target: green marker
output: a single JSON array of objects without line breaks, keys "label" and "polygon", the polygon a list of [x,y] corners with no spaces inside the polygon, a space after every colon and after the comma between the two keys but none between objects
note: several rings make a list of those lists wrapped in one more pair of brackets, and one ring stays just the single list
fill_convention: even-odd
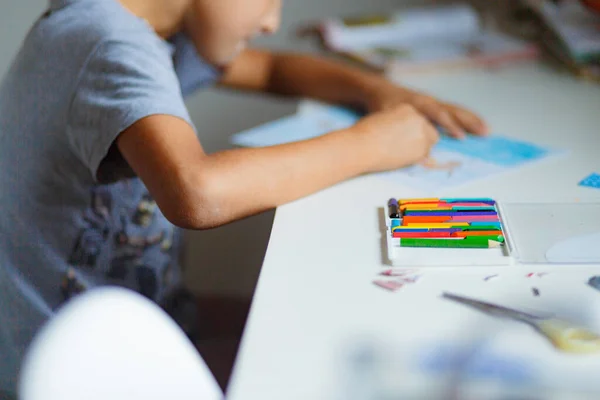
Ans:
[{"label": "green marker", "polygon": [[[501,230],[501,228],[500,224],[496,224],[492,225],[476,225],[466,226],[462,227],[463,229],[460,230],[464,231],[480,231],[497,230]],[[460,226],[456,228],[461,228]]]}]

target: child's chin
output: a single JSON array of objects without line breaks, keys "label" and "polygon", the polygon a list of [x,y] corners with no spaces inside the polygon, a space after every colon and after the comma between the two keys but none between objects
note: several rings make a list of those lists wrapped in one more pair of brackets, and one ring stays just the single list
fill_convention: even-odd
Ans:
[{"label": "child's chin", "polygon": [[232,53],[226,59],[222,65],[227,66],[231,64],[246,48],[246,47],[245,43],[240,43]]}]

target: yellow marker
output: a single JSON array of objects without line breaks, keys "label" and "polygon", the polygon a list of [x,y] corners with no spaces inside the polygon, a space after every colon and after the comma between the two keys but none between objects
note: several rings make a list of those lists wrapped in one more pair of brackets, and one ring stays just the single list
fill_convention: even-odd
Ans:
[{"label": "yellow marker", "polygon": [[497,305],[444,292],[443,297],[471,306],[490,314],[510,318],[524,322],[530,325],[537,331],[541,333],[559,350],[570,353],[586,354],[600,352],[600,335],[585,328],[573,324],[567,321],[555,318],[549,318],[531,314]]},{"label": "yellow marker", "polygon": [[411,199],[403,199],[398,201],[399,205],[410,203],[436,203],[440,202],[440,198],[415,198]]},{"label": "yellow marker", "polygon": [[427,203],[419,204],[421,203],[416,203],[414,204],[405,204],[400,206],[401,211],[402,210],[430,210],[428,209],[435,210],[451,210],[454,208],[450,205],[447,205],[439,206],[439,203]]},{"label": "yellow marker", "polygon": [[406,224],[401,227],[427,228],[436,229],[444,228],[459,227],[468,226],[471,224],[468,222],[461,222],[439,223],[410,223],[410,222]]}]

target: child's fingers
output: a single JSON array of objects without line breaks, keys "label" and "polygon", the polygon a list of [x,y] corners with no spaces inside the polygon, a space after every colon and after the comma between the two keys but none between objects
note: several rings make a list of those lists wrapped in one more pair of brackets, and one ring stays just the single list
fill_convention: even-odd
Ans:
[{"label": "child's fingers", "polygon": [[451,136],[457,138],[463,138],[465,134],[464,130],[448,109],[441,104],[437,103],[438,104],[430,104],[424,105],[421,109],[422,112],[435,123],[444,129]]},{"label": "child's fingers", "polygon": [[451,111],[454,117],[463,128],[467,131],[473,134],[478,135],[486,135],[488,132],[488,128],[485,122],[475,114],[463,108],[456,106],[452,105],[448,105],[448,107]]}]

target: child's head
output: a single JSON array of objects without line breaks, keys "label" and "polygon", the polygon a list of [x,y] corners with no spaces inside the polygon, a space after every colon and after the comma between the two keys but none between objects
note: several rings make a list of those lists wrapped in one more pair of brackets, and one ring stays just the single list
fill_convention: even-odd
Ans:
[{"label": "child's head", "polygon": [[184,28],[196,45],[199,52],[204,59],[214,65],[223,66],[227,64],[245,48],[249,40],[258,35],[274,33],[279,28],[282,0],[190,0],[189,8],[184,21]]}]

